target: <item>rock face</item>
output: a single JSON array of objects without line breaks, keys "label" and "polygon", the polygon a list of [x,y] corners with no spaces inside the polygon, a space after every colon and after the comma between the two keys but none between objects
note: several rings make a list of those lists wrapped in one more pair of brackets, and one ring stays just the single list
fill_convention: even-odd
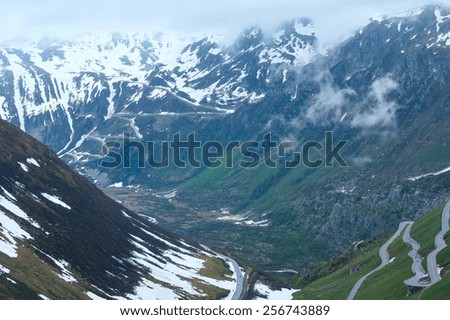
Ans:
[{"label": "rock face", "polygon": [[[165,215],[175,209],[171,207],[158,217],[161,224],[197,238],[207,239],[209,230],[222,231],[210,242],[227,245],[227,249],[249,256],[259,266],[294,268],[329,256],[359,240],[368,239],[394,229],[400,221],[419,217],[440,204],[448,196],[449,138],[450,9],[432,6],[406,16],[375,20],[324,56],[316,52],[317,41],[311,21],[304,19],[292,21],[282,26],[278,32],[269,35],[256,28],[245,30],[232,46],[223,47],[211,36],[186,43],[167,39],[163,36],[152,37],[113,35],[106,39],[85,38],[74,42],[41,44],[20,49],[0,48],[1,75],[0,96],[0,116],[48,144],[66,161],[100,185],[122,184],[149,187],[169,185],[178,189],[177,197],[192,207],[197,218],[182,226]],[[231,141],[260,140],[269,130],[277,141],[292,140],[298,147],[309,140],[323,141],[325,131],[332,131],[336,141],[348,140],[343,155],[350,167],[280,169],[274,170],[261,166],[248,171],[237,168],[212,171],[204,169],[183,169],[153,170],[149,168],[105,169],[100,167],[102,143],[120,139],[124,132],[130,132],[132,139],[147,141],[168,140],[176,133],[188,134],[193,131],[203,141],[216,140],[225,144]],[[202,211],[217,212],[224,208],[236,214],[235,218],[217,219],[211,214],[206,222]]]}]

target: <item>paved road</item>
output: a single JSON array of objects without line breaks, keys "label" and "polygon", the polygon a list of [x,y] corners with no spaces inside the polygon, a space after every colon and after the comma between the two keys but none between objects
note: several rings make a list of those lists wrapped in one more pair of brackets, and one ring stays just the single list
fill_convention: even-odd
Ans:
[{"label": "paved road", "polygon": [[428,287],[441,280],[436,258],[439,252],[443,250],[447,246],[444,240],[444,236],[450,229],[450,225],[449,221],[450,217],[450,202],[449,200],[443,211],[441,219],[442,226],[441,231],[435,236],[435,249],[427,257],[427,269],[430,281],[425,283],[419,280],[427,276],[421,262],[422,258],[419,254],[420,244],[411,238],[410,232],[414,222],[409,221],[401,222],[397,231],[380,249],[379,254],[382,261],[378,267],[359,279],[353,288],[347,299],[349,300],[353,300],[364,281],[371,275],[381,269],[389,263],[389,256],[387,249],[392,243],[402,232],[406,228],[403,238],[404,242],[412,247],[412,249],[408,254],[412,259],[413,261],[411,269],[415,274],[412,278],[405,280],[405,284],[416,287]]},{"label": "paved road", "polygon": [[236,276],[236,288],[231,300],[240,300],[242,297],[244,293],[244,289],[245,277],[241,270],[241,269],[237,262],[233,259],[229,257],[214,252],[215,254],[225,261],[231,263],[234,269],[234,272]]},{"label": "paved road", "polygon": [[233,295],[232,300],[240,300],[242,297],[244,293],[245,276],[244,275],[241,271],[240,267],[235,260],[228,258],[228,260],[233,266],[235,271],[236,277],[236,289]]},{"label": "paved road", "polygon": [[412,277],[404,281],[405,284],[409,286],[420,287],[425,287],[429,285],[420,280],[427,276],[426,272],[423,267],[422,262],[422,258],[418,252],[420,248],[420,244],[416,241],[412,239],[410,234],[413,223],[409,223],[406,229],[403,236],[403,242],[407,244],[412,247],[412,250],[407,254],[412,258],[413,262],[411,268],[411,269],[415,275]]},{"label": "paved road", "polygon": [[437,260],[436,261],[437,254],[447,246],[444,240],[444,235],[448,232],[450,228],[449,224],[450,214],[450,202],[449,200],[443,211],[441,220],[442,226],[441,231],[436,235],[435,240],[435,249],[428,255],[427,260],[427,267],[429,276],[431,280],[430,285],[432,285],[442,279],[438,271]]},{"label": "paved road", "polygon": [[241,268],[237,262],[233,259],[213,251],[207,247],[202,245],[203,248],[208,251],[216,255],[220,258],[227,262],[231,263],[234,269],[234,272],[236,276],[236,288],[231,300],[238,300],[242,299],[242,298],[245,293],[245,284],[246,278],[244,274],[242,273]]},{"label": "paved road", "polygon": [[353,300],[364,281],[371,275],[386,266],[389,262],[389,255],[387,250],[390,245],[399,237],[402,232],[408,225],[412,224],[412,222],[407,221],[405,222],[401,222],[398,229],[394,235],[381,247],[379,251],[379,255],[381,259],[381,264],[375,269],[371,271],[367,274],[358,280],[358,281],[352,289],[347,299],[348,300]]}]

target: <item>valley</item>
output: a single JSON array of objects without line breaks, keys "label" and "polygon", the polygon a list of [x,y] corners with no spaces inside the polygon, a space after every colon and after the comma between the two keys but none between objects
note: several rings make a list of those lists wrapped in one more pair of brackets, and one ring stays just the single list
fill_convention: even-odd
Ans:
[{"label": "valley", "polygon": [[[448,290],[447,232],[444,228],[435,244],[440,213],[450,194],[450,8],[432,5],[403,14],[374,18],[338,44],[324,51],[313,20],[306,18],[291,19],[270,30],[255,26],[244,29],[231,42],[212,32],[179,39],[168,33],[112,33],[84,34],[69,40],[47,39],[0,44],[0,101],[1,135],[0,202],[0,293],[14,297],[133,299],[237,299],[258,297],[255,287],[269,296],[276,291],[291,293],[287,283],[300,291],[293,296],[298,299],[366,299],[446,298]],[[193,132],[197,142],[224,145],[262,141],[270,132],[275,144],[291,143],[281,156],[250,150],[261,159],[274,162],[274,168],[262,162],[250,168],[238,165],[252,156],[222,148],[235,165],[183,167],[171,159],[160,159],[163,146],[176,136],[185,142]],[[303,165],[288,169],[284,164],[296,154],[307,160],[325,159],[329,148],[344,141],[340,154],[346,165],[333,159],[315,167]],[[415,288],[426,272],[433,284],[408,296],[404,280]],[[24,269],[30,263],[38,265],[47,276],[33,281]],[[123,152],[122,162],[111,167],[104,164],[115,153]],[[141,164],[151,158],[169,163],[161,168]],[[150,142],[156,146],[152,154],[139,149]],[[50,288],[43,283],[56,275],[60,279]],[[184,161],[190,157],[185,149],[180,156]],[[305,153],[305,146],[310,146],[315,152]],[[67,286],[68,297],[61,295]]]}]

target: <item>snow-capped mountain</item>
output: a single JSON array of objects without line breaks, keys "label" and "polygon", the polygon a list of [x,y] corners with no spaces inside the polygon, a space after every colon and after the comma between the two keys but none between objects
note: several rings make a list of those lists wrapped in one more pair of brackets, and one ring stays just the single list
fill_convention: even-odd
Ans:
[{"label": "snow-capped mountain", "polygon": [[[203,237],[213,230],[227,228],[227,233],[218,233],[217,242],[249,257],[259,265],[272,267],[281,261],[294,268],[333,254],[357,240],[370,239],[394,228],[400,221],[416,218],[438,204],[448,193],[447,173],[413,181],[407,179],[440,171],[449,167],[448,102],[449,83],[450,9],[432,6],[405,15],[375,19],[324,56],[317,55],[315,30],[309,20],[295,20],[284,25],[276,32],[268,34],[257,28],[246,29],[231,46],[223,46],[216,36],[207,35],[190,41],[167,39],[164,35],[148,36],[111,35],[107,37],[87,36],[79,40],[0,49],[1,72],[0,93],[1,116],[51,146],[61,157],[100,185],[142,185],[147,187],[165,183],[178,189],[177,200],[192,205],[193,223],[183,225],[185,234]],[[258,140],[270,130],[279,141],[287,139],[299,145],[307,141],[323,141],[325,131],[333,131],[337,140],[348,140],[346,152],[352,171],[339,167],[315,169],[269,170],[263,166],[250,170],[218,170],[211,174],[207,171],[173,168],[161,171],[139,168],[109,170],[99,167],[103,143],[108,140],[121,141],[124,132],[131,132],[133,139],[148,141],[167,141],[177,132],[194,133],[204,141],[217,140],[221,142]],[[217,220],[217,212],[228,207],[235,219]],[[257,237],[261,251],[241,243],[253,243]],[[240,217],[258,224],[235,223]],[[211,212],[211,220],[205,222],[203,212]],[[166,226],[179,227],[173,220],[167,219]],[[301,248],[293,253],[293,242]],[[178,208],[163,208],[170,213]]]},{"label": "snow-capped mountain", "polygon": [[[145,218],[139,216],[113,201],[79,175],[73,172],[51,150],[13,126],[0,119],[0,144],[2,151],[0,158],[0,298],[5,299],[153,299],[232,298],[236,290],[237,275],[231,260],[167,232]],[[219,262],[229,271],[221,277],[209,275],[212,261]]]},{"label": "snow-capped mountain", "polygon": [[[272,169],[264,165],[248,170],[240,168],[212,172],[206,169],[183,182],[184,176],[179,177],[178,202],[185,202],[194,207],[206,208],[212,212],[227,207],[237,220],[252,212],[251,221],[268,220],[261,231],[255,231],[253,226],[239,228],[221,238],[221,242],[235,241],[229,247],[253,258],[255,262],[268,268],[281,267],[276,261],[292,261],[286,267],[293,267],[312,263],[346,249],[354,241],[369,240],[395,229],[402,220],[414,220],[438,206],[448,198],[450,188],[447,169],[450,165],[450,114],[449,103],[450,81],[450,8],[428,7],[402,17],[386,17],[374,20],[328,54],[298,70],[294,79],[278,87],[278,92],[269,94],[260,102],[250,106],[243,106],[231,116],[201,127],[195,131],[205,141],[219,139],[225,144],[231,141],[259,141],[269,131],[276,142],[291,141],[299,148],[293,150],[301,152],[301,146],[310,141],[324,141],[324,132],[333,132],[334,146],[340,141],[347,141],[341,152],[348,166],[342,166],[334,160],[328,168],[324,163],[318,168],[307,168],[301,165],[294,169],[287,169],[279,158],[280,168]],[[249,233],[258,241],[258,245],[267,251],[257,253],[240,245],[250,238]],[[213,221],[203,229],[216,227],[217,221]],[[427,180],[413,180],[425,175]],[[321,152],[317,159],[326,160]],[[230,224],[236,222],[228,218]]]},{"label": "snow-capped mountain", "polygon": [[[210,230],[228,230],[213,241],[251,258],[256,264],[269,269],[287,267],[295,269],[346,249],[353,241],[368,240],[395,229],[400,221],[416,219],[438,205],[448,197],[449,187],[447,169],[450,165],[448,93],[450,89],[450,58],[447,40],[450,24],[448,8],[427,7],[408,16],[383,18],[370,23],[325,56],[316,58],[304,67],[288,70],[286,82],[266,91],[262,101],[252,104],[241,104],[234,114],[195,121],[191,118],[183,122],[179,117],[170,127],[167,122],[158,122],[159,128],[174,132],[194,133],[203,141],[217,140],[226,145],[231,141],[259,141],[269,131],[275,141],[293,141],[299,148],[309,141],[323,141],[325,131],[332,131],[335,143],[348,140],[341,153],[348,165],[343,168],[333,160],[332,167],[309,169],[301,165],[293,169],[284,169],[281,158],[278,170],[262,165],[247,171],[239,167],[217,170],[201,170],[176,169],[153,171],[139,168],[108,170],[102,172],[116,182],[121,181],[126,185],[147,185],[152,178],[177,188],[177,203],[187,204],[193,209],[188,218],[198,222],[187,226],[169,220],[162,214],[156,217],[166,226],[177,227],[187,234],[206,240]],[[136,116],[136,123],[145,139],[154,139],[155,135],[149,134],[143,118]],[[426,180],[409,180],[427,174]],[[223,207],[232,214],[221,215]],[[259,250],[254,249],[253,241],[257,242]],[[211,213],[205,222],[205,211]],[[444,172],[435,176],[428,173]]]},{"label": "snow-capped mountain", "polygon": [[[287,23],[276,33],[268,35],[257,28],[248,29],[230,47],[223,47],[215,35],[189,41],[170,38],[162,34],[152,35],[123,35],[117,34],[99,35],[87,34],[74,41],[60,41],[44,40],[37,43],[23,44],[20,48],[0,47],[0,117],[14,124],[50,146],[61,155],[75,150],[106,121],[123,113],[142,114],[194,113],[231,113],[241,104],[259,102],[272,85],[271,81],[287,81],[286,74],[289,66],[307,64],[315,53],[315,41],[314,30],[310,21],[303,19]],[[128,121],[128,128],[132,128],[132,121]]]}]

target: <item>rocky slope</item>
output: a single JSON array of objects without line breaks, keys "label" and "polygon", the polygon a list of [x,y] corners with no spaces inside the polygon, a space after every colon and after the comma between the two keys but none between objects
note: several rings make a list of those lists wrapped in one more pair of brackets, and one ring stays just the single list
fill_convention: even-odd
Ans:
[{"label": "rocky slope", "polygon": [[[172,234],[121,206],[106,196],[93,185],[74,172],[48,148],[10,124],[0,119],[0,144],[2,151],[0,158],[0,297],[10,299],[89,299],[151,299],[232,298],[236,285],[232,265],[214,254]],[[223,271],[214,267],[213,260],[223,265],[223,270],[230,269],[221,278],[216,275]],[[215,272],[216,276],[210,276],[210,272]]]}]

